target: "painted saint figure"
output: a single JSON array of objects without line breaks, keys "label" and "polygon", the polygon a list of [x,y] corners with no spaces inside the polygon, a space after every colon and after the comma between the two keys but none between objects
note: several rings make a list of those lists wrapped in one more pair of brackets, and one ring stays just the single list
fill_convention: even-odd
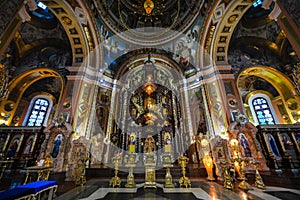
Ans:
[{"label": "painted saint figure", "polygon": [[268,142],[272,155],[273,156],[277,159],[278,158],[281,156],[279,152],[275,141],[272,135],[268,134],[267,135]]},{"label": "painted saint figure", "polygon": [[18,147],[19,141],[18,139],[15,139],[11,144],[8,151],[7,152],[7,157],[9,157],[9,158],[14,156],[16,152]]},{"label": "painted saint figure", "polygon": [[221,148],[219,148],[217,152],[218,158],[224,158],[224,156],[223,152]]},{"label": "painted saint figure", "polygon": [[58,156],[59,150],[61,143],[61,135],[60,133],[57,137],[57,138],[54,143],[53,149],[51,155],[54,159],[55,158]]},{"label": "painted saint figure", "polygon": [[247,157],[251,157],[251,151],[249,147],[249,145],[245,136],[243,135],[240,136],[240,141],[242,146],[244,150],[244,155]]},{"label": "painted saint figure", "polygon": [[292,150],[293,149],[293,145],[291,141],[290,140],[288,135],[283,135],[282,138],[282,140],[285,150]]},{"label": "painted saint figure", "polygon": [[33,138],[30,138],[27,142],[23,152],[23,156],[26,157],[30,154],[30,152],[33,142]]}]

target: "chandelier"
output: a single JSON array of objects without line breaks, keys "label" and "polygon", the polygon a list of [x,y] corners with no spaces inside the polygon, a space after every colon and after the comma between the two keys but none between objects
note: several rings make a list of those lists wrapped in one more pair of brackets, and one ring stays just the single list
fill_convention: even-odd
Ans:
[{"label": "chandelier", "polygon": [[8,82],[9,84],[8,70],[6,70],[6,67],[2,64],[0,64],[0,101],[7,99],[8,95]]},{"label": "chandelier", "polygon": [[154,4],[152,0],[146,0],[144,3],[144,8],[146,12],[148,15],[151,14],[151,13],[154,8]]}]

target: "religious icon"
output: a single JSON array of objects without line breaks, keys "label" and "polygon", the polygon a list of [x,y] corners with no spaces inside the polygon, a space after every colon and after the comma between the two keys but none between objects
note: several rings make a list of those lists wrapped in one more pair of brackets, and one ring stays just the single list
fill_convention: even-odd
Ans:
[{"label": "religious icon", "polygon": [[7,157],[11,158],[11,157],[15,156],[16,152],[18,148],[19,142],[20,144],[20,139],[18,138],[14,138],[10,144],[9,148],[7,152]]},{"label": "religious icon", "polygon": [[54,143],[53,149],[51,155],[54,159],[55,158],[58,156],[59,150],[61,144],[61,140],[62,134],[58,134]]},{"label": "religious icon", "polygon": [[135,133],[131,133],[129,136],[128,141],[129,152],[134,153],[135,152],[136,138],[136,134]]},{"label": "religious icon", "polygon": [[251,151],[247,140],[244,134],[241,133],[240,136],[240,140],[241,146],[242,146],[244,151],[244,155],[247,157],[251,157]]},{"label": "religious icon", "polygon": [[34,136],[32,136],[27,139],[25,147],[22,154],[23,157],[27,157],[30,153],[32,147]]},{"label": "religious icon", "polygon": [[169,132],[166,132],[164,136],[165,150],[165,152],[171,152],[171,137]]},{"label": "religious icon", "polygon": [[284,132],[281,136],[283,145],[284,145],[284,149],[287,150],[292,150],[293,148],[293,143],[291,141],[289,136],[285,133]]},{"label": "religious icon", "polygon": [[144,149],[144,153],[150,153],[155,151],[156,149],[156,144],[155,144],[156,142],[154,138],[150,135],[148,135],[145,141]]},{"label": "religious icon", "polygon": [[224,150],[223,147],[217,147],[216,150],[217,154],[217,158],[220,159],[225,158]]},{"label": "religious icon", "polygon": [[171,144],[171,137],[169,132],[166,132],[164,137],[164,141],[166,145]]},{"label": "religious icon", "polygon": [[271,134],[267,134],[266,136],[268,141],[267,140],[269,147],[270,151],[271,149],[272,156],[276,157],[274,158],[280,157],[280,153],[279,152],[275,141],[273,136]]},{"label": "religious icon", "polygon": [[129,140],[131,145],[135,145],[136,143],[136,135],[135,134],[131,134]]}]

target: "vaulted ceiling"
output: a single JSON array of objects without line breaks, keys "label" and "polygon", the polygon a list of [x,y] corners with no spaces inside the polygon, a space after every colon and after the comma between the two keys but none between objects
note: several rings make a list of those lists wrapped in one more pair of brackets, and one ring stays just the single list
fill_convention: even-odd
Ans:
[{"label": "vaulted ceiling", "polygon": [[[133,44],[144,46],[147,45],[155,49],[155,53],[176,60],[176,55],[165,48],[160,48],[163,44],[171,40],[176,40],[183,35],[193,40],[197,43],[201,37],[205,21],[214,2],[213,0],[159,0],[155,1],[121,0],[86,0],[85,2],[97,28],[105,27],[108,33],[104,33],[104,28],[97,34],[104,34],[104,40],[114,35],[129,47]],[[3,59],[10,64],[10,77],[14,77],[27,70],[40,67],[50,68],[56,70],[64,76],[69,73],[66,67],[76,64],[73,60],[83,61],[83,59],[74,59],[74,51],[80,54],[83,50],[75,47],[83,42],[76,38],[68,38],[70,34],[76,34],[73,29],[66,29],[66,24],[71,24],[73,19],[63,18],[64,21],[58,20],[57,15],[67,11],[57,7],[51,10],[39,8],[34,11],[28,11],[31,17],[31,21],[22,24],[6,52]],[[268,15],[271,10],[267,11],[260,6],[256,7],[252,6],[241,19],[235,29],[231,39],[228,54],[228,61],[232,66],[232,70],[236,77],[245,68],[257,65],[269,66],[277,69],[283,73],[288,75],[291,73],[290,66],[299,60],[282,30],[281,30],[276,21],[268,19]],[[142,50],[140,51],[134,51],[119,58],[110,67],[116,74],[118,70],[116,67],[133,55],[140,53],[147,55],[149,52]],[[76,7],[77,1],[67,1],[72,8]],[[147,14],[147,10],[146,2],[150,3],[151,12]],[[58,4],[57,1],[43,1],[50,4]],[[185,66],[181,66],[183,71],[193,69]],[[196,31],[192,28],[194,26],[198,27]],[[180,41],[176,44],[181,45]],[[156,49],[157,45],[161,46]],[[105,55],[105,49],[103,51]]]}]

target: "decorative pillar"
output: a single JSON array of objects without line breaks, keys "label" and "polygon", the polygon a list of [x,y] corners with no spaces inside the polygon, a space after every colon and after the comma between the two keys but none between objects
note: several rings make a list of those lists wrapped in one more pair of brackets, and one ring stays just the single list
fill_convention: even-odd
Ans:
[{"label": "decorative pillar", "polygon": [[117,90],[116,86],[117,80],[114,80],[114,86],[112,91],[111,104],[111,108],[109,112],[108,122],[106,135],[104,139],[104,143],[107,145],[107,149],[103,163],[107,163],[109,162],[110,146],[110,138],[113,128],[113,119],[116,105],[116,98]]},{"label": "decorative pillar", "polygon": [[[208,102],[209,109],[211,114],[211,119],[214,123],[212,125],[214,129],[216,135],[220,135],[223,139],[228,139],[227,131],[228,127],[231,122],[235,121],[237,115],[244,112],[243,103],[240,94],[236,85],[235,80],[234,74],[231,73],[231,65],[221,65],[217,66],[216,65],[214,70],[216,74],[213,80],[207,80],[208,83],[205,85],[207,94]],[[219,71],[228,72],[223,74],[217,73]]]}]

